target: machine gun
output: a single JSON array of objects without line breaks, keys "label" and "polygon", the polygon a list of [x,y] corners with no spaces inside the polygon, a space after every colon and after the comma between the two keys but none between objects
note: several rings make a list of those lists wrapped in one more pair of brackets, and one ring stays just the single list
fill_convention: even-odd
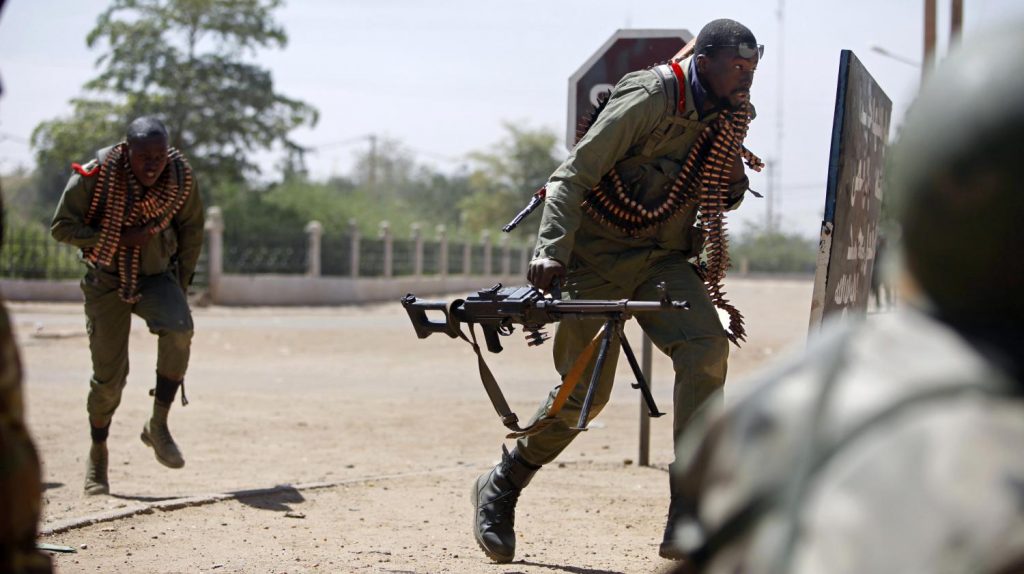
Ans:
[{"label": "machine gun", "polygon": [[[477,355],[481,379],[488,395],[503,424],[512,431],[507,438],[533,435],[557,420],[556,416],[579,381],[598,347],[596,360],[577,425],[572,430],[585,431],[596,389],[613,337],[617,337],[636,379],[632,387],[640,390],[651,417],[661,416],[639,364],[624,334],[624,323],[636,313],[653,312],[675,312],[688,309],[688,302],[671,300],[663,283],[660,287],[662,297],[657,301],[603,300],[563,300],[557,286],[546,296],[537,289],[529,286],[505,287],[499,284],[450,303],[443,301],[424,301],[409,293],[401,300],[419,338],[426,338],[435,333],[443,333],[452,338],[461,338],[469,343]],[[572,365],[546,415],[524,429],[518,425],[519,419],[510,409],[493,375],[487,366],[477,342],[474,325],[480,324],[489,351],[499,353],[502,349],[499,337],[512,335],[517,324],[523,328],[529,346],[538,346],[550,337],[543,330],[546,325],[569,318],[586,319],[604,318],[604,325]],[[428,312],[442,313],[444,320],[435,320],[428,317]],[[466,336],[461,326],[464,322],[469,325],[470,337]]]}]

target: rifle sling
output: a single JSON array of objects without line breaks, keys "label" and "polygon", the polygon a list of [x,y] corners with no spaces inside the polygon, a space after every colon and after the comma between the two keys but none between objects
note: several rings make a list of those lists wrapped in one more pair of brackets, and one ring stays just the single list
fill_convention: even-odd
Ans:
[{"label": "rifle sling", "polygon": [[594,354],[603,334],[603,328],[599,331],[578,357],[563,380],[561,387],[555,398],[547,409],[545,415],[524,428],[518,426],[519,418],[510,408],[493,374],[486,363],[478,343],[473,323],[469,323],[470,337],[466,336],[461,328],[456,329],[460,337],[470,344],[478,359],[478,367],[482,384],[495,410],[501,419],[504,426],[511,431],[505,438],[516,438],[530,436],[539,432],[557,420],[556,415],[560,412],[571,393],[577,385]]}]

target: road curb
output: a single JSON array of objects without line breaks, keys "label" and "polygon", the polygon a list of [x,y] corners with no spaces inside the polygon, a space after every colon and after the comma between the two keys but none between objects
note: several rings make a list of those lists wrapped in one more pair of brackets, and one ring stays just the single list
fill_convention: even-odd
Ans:
[{"label": "road curb", "polygon": [[151,514],[157,511],[170,511],[207,505],[219,502],[264,496],[293,491],[309,491],[382,480],[390,480],[414,476],[421,476],[451,472],[458,470],[472,470],[473,466],[465,465],[420,471],[359,477],[335,481],[277,485],[272,487],[238,490],[221,493],[188,496],[140,504],[111,511],[106,511],[85,516],[57,521],[45,525],[40,531],[40,536],[49,536],[97,524],[119,520],[145,514]]}]

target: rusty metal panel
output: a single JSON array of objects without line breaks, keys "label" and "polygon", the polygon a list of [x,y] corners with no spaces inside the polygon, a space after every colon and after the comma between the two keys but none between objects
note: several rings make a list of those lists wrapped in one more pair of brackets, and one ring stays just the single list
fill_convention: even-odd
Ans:
[{"label": "rusty metal panel", "polygon": [[810,328],[814,331],[825,318],[835,315],[857,314],[862,316],[866,311],[878,233],[883,188],[882,184],[891,113],[891,101],[852,52],[844,49],[841,54],[823,222],[811,311]]}]

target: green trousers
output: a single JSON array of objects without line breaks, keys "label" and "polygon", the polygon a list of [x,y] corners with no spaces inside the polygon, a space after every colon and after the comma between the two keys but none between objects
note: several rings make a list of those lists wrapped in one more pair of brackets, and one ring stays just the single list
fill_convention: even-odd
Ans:
[{"label": "green trousers", "polygon": [[81,285],[85,298],[85,310],[93,368],[90,391],[87,402],[89,415],[93,420],[109,422],[119,405],[129,370],[128,345],[132,312],[144,319],[150,332],[158,336],[157,374],[173,380],[183,380],[187,369],[193,332],[193,323],[186,295],[173,272],[140,277],[140,300],[134,304],[125,303],[118,297],[116,276],[97,270],[89,270]]},{"label": "green trousers", "polygon": [[[729,342],[716,310],[693,266],[681,256],[662,255],[653,259],[631,279],[621,277],[614,283],[608,281],[591,268],[576,262],[570,266],[563,295],[571,299],[613,299],[658,300],[658,284],[664,282],[672,299],[689,301],[691,307],[688,311],[641,313],[634,316],[655,346],[672,359],[675,372],[673,422],[674,440],[678,439],[690,418],[705,401],[723,386],[726,377]],[[518,439],[517,449],[520,455],[529,462],[540,465],[550,462],[579,434],[569,429],[576,426],[596,359],[596,354],[557,418],[560,420],[535,435]],[[563,380],[578,356],[603,325],[603,319],[591,320],[567,319],[559,323],[554,340],[553,354],[556,369]],[[618,339],[613,339],[598,385],[588,420],[598,415],[610,397],[619,346]],[[543,416],[559,390],[559,386],[554,388],[534,416],[533,421]]]}]

